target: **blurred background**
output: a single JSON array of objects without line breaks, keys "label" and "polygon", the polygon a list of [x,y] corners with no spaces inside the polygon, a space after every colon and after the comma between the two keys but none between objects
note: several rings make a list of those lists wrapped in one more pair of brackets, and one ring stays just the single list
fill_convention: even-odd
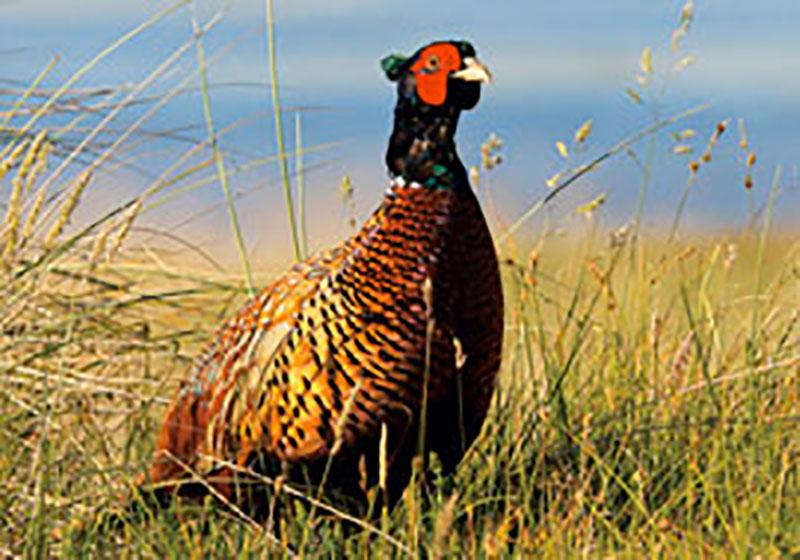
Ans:
[{"label": "blurred background", "polygon": [[[644,223],[653,229],[668,228],[689,174],[689,161],[700,156],[717,123],[731,118],[727,131],[690,191],[683,231],[719,231],[744,227],[748,219],[748,198],[744,184],[745,168],[738,119],[745,121],[751,150],[757,154],[750,205],[755,211],[765,203],[775,165],[783,166],[777,222],[786,229],[796,226],[800,203],[800,33],[800,3],[793,1],[700,0],[694,3],[694,21],[675,52],[670,47],[685,1],[618,0],[610,5],[590,0],[478,2],[276,0],[277,56],[287,149],[294,150],[295,112],[300,111],[309,237],[312,251],[350,232],[349,218],[363,219],[376,204],[387,183],[382,157],[391,124],[394,90],[379,71],[379,59],[392,51],[409,54],[432,39],[469,38],[496,76],[477,109],[463,118],[458,141],[466,165],[480,164],[480,146],[492,132],[503,138],[503,163],[485,179],[491,192],[493,229],[502,231],[550,189],[545,182],[566,165],[555,144],[566,143],[573,166],[588,160],[661,117],[709,102],[710,108],[658,135],[652,146],[645,140],[584,178],[526,226],[532,232],[546,219],[566,231],[581,226],[574,207],[607,193],[599,224],[609,230],[629,222],[639,201],[642,153],[653,149],[653,171],[645,202]],[[192,24],[214,24],[202,38],[208,60],[212,111],[227,165],[233,169],[276,153],[263,2],[255,0],[203,1],[181,7],[110,54],[77,83],[58,109],[63,113],[62,140],[76,144],[118,103],[128,103],[84,154],[88,159],[149,109],[166,100],[120,150],[91,187],[93,194],[80,211],[88,216],[102,206],[143,191],[176,158],[207,137]],[[172,3],[152,0],[136,2],[29,0],[0,0],[0,87],[10,99],[25,89],[56,55],[58,62],[39,87],[52,91],[106,47]],[[291,254],[278,166],[274,161],[230,174],[248,248],[260,263],[285,261]],[[214,181],[162,203],[142,219],[224,253],[232,248],[222,190]],[[575,130],[592,118],[592,135],[576,149],[572,146]],[[340,182],[350,176],[354,190],[352,203],[341,202]],[[643,80],[642,50],[652,51],[652,73]],[[156,70],[151,83],[129,101],[124,100]],[[696,132],[695,138],[675,139],[686,128]]]}]

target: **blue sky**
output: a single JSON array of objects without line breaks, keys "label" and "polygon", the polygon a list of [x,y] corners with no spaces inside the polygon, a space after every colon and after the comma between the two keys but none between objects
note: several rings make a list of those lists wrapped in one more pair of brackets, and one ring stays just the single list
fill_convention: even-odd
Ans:
[{"label": "blue sky", "polygon": [[[358,214],[362,217],[376,202],[385,185],[382,156],[390,121],[393,92],[378,70],[378,58],[392,51],[409,52],[434,38],[468,37],[497,77],[477,110],[466,116],[459,138],[466,162],[476,162],[478,145],[492,131],[506,139],[506,161],[491,179],[500,221],[505,223],[547,191],[544,182],[561,164],[553,147],[556,140],[569,140],[579,124],[592,117],[595,131],[584,157],[588,157],[649,122],[652,108],[633,105],[622,90],[633,84],[643,47],[653,48],[656,74],[675,62],[667,47],[684,1],[654,0],[590,0],[475,2],[275,0],[283,104],[303,107],[304,142],[309,145],[338,141],[340,147],[307,157],[311,216],[317,216],[316,238],[320,244],[332,234],[323,224],[336,200],[338,180],[345,173],[352,176],[357,189]],[[756,200],[765,200],[767,184],[776,163],[784,164],[785,189],[781,206],[783,223],[791,223],[800,206],[796,166],[800,161],[800,1],[696,0],[696,21],[684,43],[683,55],[692,54],[697,61],[668,85],[663,111],[672,112],[706,101],[713,107],[687,124],[705,139],[719,118],[745,118],[759,160],[756,169]],[[79,3],[49,0],[0,0],[0,77],[27,84],[56,52],[62,59],[46,85],[55,86],[106,45],[166,5],[165,1],[117,2],[86,0]],[[233,162],[274,152],[267,79],[262,1],[234,0],[224,19],[205,40],[209,54],[222,53],[211,69],[215,118],[221,126],[241,119],[247,122],[222,140]],[[138,82],[191,35],[188,11],[183,9],[120,50],[89,74],[81,86]],[[735,226],[742,223],[747,202],[741,186],[741,156],[731,135],[693,192],[689,208],[692,225]],[[601,192],[609,192],[607,226],[614,227],[629,217],[638,188],[639,173],[631,160],[613,161],[574,190],[551,214],[566,220],[573,206]],[[275,168],[235,179],[237,189],[265,188],[249,196],[243,210],[254,247],[283,235]],[[665,136],[657,143],[655,176],[647,211],[653,225],[670,216],[685,179],[686,161],[670,154],[670,140]],[[187,94],[169,105],[153,121],[150,128],[171,128],[202,123],[200,96]],[[153,93],[166,92],[195,67],[191,50],[174,70],[154,85]],[[219,187],[212,185],[192,202],[200,208],[219,203]],[[201,20],[214,13],[221,3],[203,0],[196,4]],[[138,174],[120,170],[123,189],[137,191]],[[277,216],[266,228],[260,219],[264,205]],[[149,168],[159,166],[156,156],[139,155]],[[335,219],[347,212],[337,207]],[[201,220],[215,220],[213,211]],[[183,203],[176,211],[190,212]]]}]

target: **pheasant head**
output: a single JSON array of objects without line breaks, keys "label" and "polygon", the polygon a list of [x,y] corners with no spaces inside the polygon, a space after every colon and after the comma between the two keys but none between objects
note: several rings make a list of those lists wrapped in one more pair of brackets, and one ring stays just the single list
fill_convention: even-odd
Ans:
[{"label": "pheasant head", "polygon": [[409,57],[394,54],[383,58],[381,65],[388,78],[397,84],[398,98],[396,103],[394,128],[387,152],[386,160],[390,173],[397,178],[435,188],[468,187],[466,173],[456,153],[454,139],[460,113],[473,108],[479,100],[481,84],[491,82],[491,72],[477,59],[474,47],[466,41],[441,41],[426,45]]}]

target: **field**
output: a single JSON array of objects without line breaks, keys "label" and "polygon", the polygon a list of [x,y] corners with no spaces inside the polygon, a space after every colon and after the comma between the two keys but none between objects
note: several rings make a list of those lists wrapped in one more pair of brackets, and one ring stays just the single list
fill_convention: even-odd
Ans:
[{"label": "field", "polygon": [[[289,503],[271,528],[211,502],[199,509],[145,512],[116,524],[108,521],[126,506],[135,477],[146,469],[161,416],[186,370],[223,319],[248,300],[247,270],[256,286],[264,286],[274,274],[253,264],[242,246],[228,268],[213,265],[216,256],[189,240],[136,229],[137,219],[164,196],[179,196],[207,183],[225,188],[234,230],[238,228],[224,155],[216,142],[214,117],[207,111],[207,141],[190,147],[152,183],[103,212],[90,211],[91,182],[109,180],[101,172],[136,128],[136,123],[97,146],[90,126],[85,145],[64,145],[58,135],[86,116],[65,123],[56,110],[63,99],[74,98],[79,76],[39,97],[39,82],[4,97],[0,115],[1,259],[0,306],[0,556],[244,557],[264,555],[478,557],[526,556],[563,557],[795,557],[800,550],[800,237],[773,225],[774,208],[780,204],[785,177],[776,169],[763,206],[752,203],[749,221],[720,234],[682,229],[683,202],[674,211],[673,228],[647,230],[638,214],[613,232],[603,225],[604,197],[581,204],[568,218],[571,236],[550,225],[496,228],[507,304],[505,350],[498,391],[483,432],[453,477],[437,479],[428,490],[412,484],[397,508],[360,520],[326,504],[324,495],[302,495],[279,483],[275,492]],[[753,195],[747,179],[754,164],[744,131],[727,121],[691,140],[693,108],[675,117],[658,117],[595,159],[582,159],[580,145],[590,140],[591,125],[581,127],[564,151],[565,165],[545,199],[533,204],[527,219],[600,167],[633,152],[642,153],[642,196],[646,196],[654,156],[647,143],[657,135],[673,135],[683,145],[694,142],[698,156],[687,158],[685,194],[709,165],[720,137],[734,135],[742,150],[742,184],[731,189],[744,199]],[[478,191],[485,207],[489,201],[495,143],[485,144]],[[195,46],[203,99],[209,100],[202,41]],[[649,51],[642,53],[640,73],[652,74]],[[285,173],[286,192],[299,181]],[[290,150],[279,141],[276,153]]]}]

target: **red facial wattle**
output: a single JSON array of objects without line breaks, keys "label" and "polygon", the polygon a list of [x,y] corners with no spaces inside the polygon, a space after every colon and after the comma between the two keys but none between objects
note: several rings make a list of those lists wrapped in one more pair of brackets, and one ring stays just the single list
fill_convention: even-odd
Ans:
[{"label": "red facial wattle", "polygon": [[458,50],[454,45],[447,43],[438,43],[430,46],[423,51],[416,62],[411,68],[416,77],[416,83],[417,93],[421,100],[430,105],[442,105],[447,97],[447,87],[449,74],[458,70],[461,66],[461,56]]}]

